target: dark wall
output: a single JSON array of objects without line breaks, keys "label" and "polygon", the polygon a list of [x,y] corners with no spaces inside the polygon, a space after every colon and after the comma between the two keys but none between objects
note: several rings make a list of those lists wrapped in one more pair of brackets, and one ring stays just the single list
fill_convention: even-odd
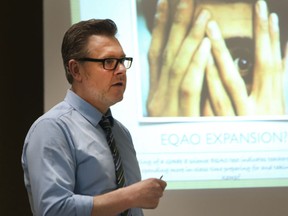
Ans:
[{"label": "dark wall", "polygon": [[2,3],[0,17],[1,17],[0,32],[0,91],[1,99],[0,112],[1,116],[0,127],[0,189],[1,193],[0,198],[0,215],[32,215],[23,181],[23,174],[21,164],[21,157],[23,142],[28,129],[35,119],[43,113],[43,24],[43,12],[42,8],[43,2],[40,0],[34,0],[26,1],[12,0]]}]

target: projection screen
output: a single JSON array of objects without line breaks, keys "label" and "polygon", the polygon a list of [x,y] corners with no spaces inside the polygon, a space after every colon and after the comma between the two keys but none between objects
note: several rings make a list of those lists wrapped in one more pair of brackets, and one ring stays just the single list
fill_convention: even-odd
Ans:
[{"label": "projection screen", "polygon": [[[46,30],[47,34],[58,39],[55,49],[45,54],[45,59],[55,59],[45,61],[45,109],[47,110],[64,97],[68,85],[65,79],[60,56],[60,44],[65,31],[72,23],[92,18],[111,19],[115,21],[118,27],[118,37],[127,55],[133,57],[133,64],[127,73],[128,84],[123,101],[112,107],[113,115],[129,129],[134,141],[143,179],[162,176],[168,182],[168,194],[173,193],[173,198],[181,199],[181,204],[187,207],[181,213],[192,207],[201,215],[211,215],[216,208],[220,216],[227,210],[218,209],[220,200],[214,201],[223,195],[224,202],[229,203],[229,194],[234,192],[241,202],[246,193],[256,199],[262,197],[268,191],[272,198],[267,200],[269,204],[275,197],[288,199],[280,190],[288,186],[288,131],[287,127],[288,101],[287,55],[285,55],[287,42],[287,1],[266,1],[269,18],[265,11],[265,4],[258,5],[254,0],[227,1],[223,0],[174,0],[162,1],[150,0],[124,0],[118,1],[108,0],[102,1],[96,0],[72,1],[70,3],[70,21],[65,23],[61,18],[61,11],[55,5],[49,4],[51,10],[57,10],[58,16],[49,15],[53,20]],[[199,210],[197,206],[189,203],[195,201],[211,202],[211,210]],[[231,201],[231,206],[244,212],[259,212],[255,203],[255,210],[243,209]],[[261,32],[260,22],[269,22],[270,30]],[[177,206],[167,211],[165,215],[170,215]],[[278,26],[280,30],[280,38],[276,37]],[[164,203],[176,202],[167,198]],[[279,209],[284,206],[278,202]],[[239,211],[233,215],[241,215]],[[51,64],[54,60],[58,65]],[[50,46],[47,41],[46,47]]]}]

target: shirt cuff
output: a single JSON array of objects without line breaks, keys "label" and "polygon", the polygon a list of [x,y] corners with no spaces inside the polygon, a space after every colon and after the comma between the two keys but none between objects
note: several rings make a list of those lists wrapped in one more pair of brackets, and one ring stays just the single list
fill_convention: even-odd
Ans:
[{"label": "shirt cuff", "polygon": [[86,216],[91,216],[93,205],[93,196],[92,196],[74,195],[75,200],[76,208],[77,215]]}]

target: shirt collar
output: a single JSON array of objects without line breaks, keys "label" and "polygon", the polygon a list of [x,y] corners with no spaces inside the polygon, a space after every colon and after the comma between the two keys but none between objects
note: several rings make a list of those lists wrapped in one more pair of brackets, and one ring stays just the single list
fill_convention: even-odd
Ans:
[{"label": "shirt collar", "polygon": [[[64,100],[66,102],[69,104],[76,110],[93,125],[96,127],[103,115],[99,110],[83,99],[71,90],[69,89],[68,88],[66,96]],[[110,117],[111,118],[113,119],[110,108],[106,113],[105,115],[107,115],[111,123]]]}]

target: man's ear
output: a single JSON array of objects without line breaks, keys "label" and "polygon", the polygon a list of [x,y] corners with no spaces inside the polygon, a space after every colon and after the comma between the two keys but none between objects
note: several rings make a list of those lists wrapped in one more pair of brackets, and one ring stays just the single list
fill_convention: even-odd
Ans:
[{"label": "man's ear", "polygon": [[79,62],[73,59],[71,59],[70,61],[69,59],[68,65],[68,69],[71,75],[72,77],[73,75],[73,80],[79,80],[77,81],[81,80],[80,68],[79,67]]}]

